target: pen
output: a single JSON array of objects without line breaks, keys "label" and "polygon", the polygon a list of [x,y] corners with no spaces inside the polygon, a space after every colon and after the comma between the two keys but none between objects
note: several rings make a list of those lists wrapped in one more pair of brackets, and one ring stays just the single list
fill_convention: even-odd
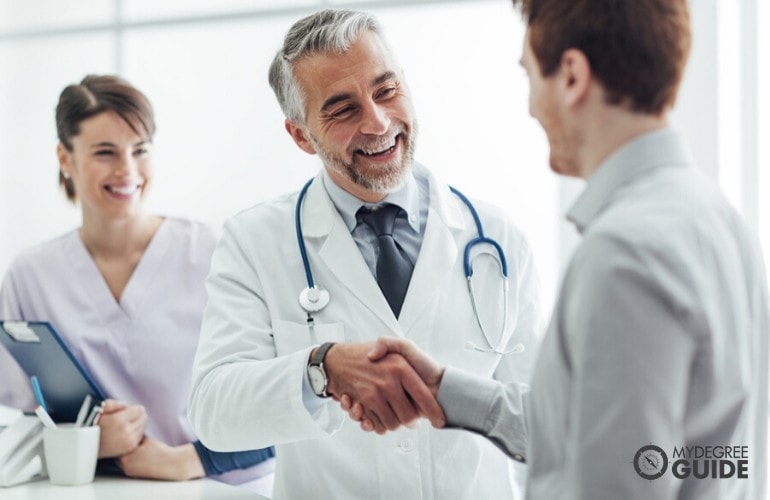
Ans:
[{"label": "pen", "polygon": [[42,406],[37,406],[34,411],[42,422],[44,426],[54,428],[56,427],[56,425],[47,412]]},{"label": "pen", "polygon": [[98,425],[99,422],[101,417],[103,414],[103,406],[101,406],[95,418],[94,417],[93,425]]},{"label": "pen", "polygon": [[43,410],[47,412],[47,408],[38,379],[34,374],[30,378],[33,390],[37,401]]},{"label": "pen", "polygon": [[78,413],[75,425],[77,427],[83,426],[86,417],[88,412],[88,410],[91,404],[92,398],[90,394],[87,394],[84,399],[80,409]]},{"label": "pen", "polygon": [[104,400],[100,404],[93,407],[86,420],[84,426],[96,425],[103,410],[104,406]]}]

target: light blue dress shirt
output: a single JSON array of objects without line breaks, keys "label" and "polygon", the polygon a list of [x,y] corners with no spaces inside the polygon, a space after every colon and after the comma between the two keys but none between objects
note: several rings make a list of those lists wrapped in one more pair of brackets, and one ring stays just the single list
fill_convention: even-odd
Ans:
[{"label": "light blue dress shirt", "polygon": [[406,183],[402,188],[387,195],[383,201],[375,204],[366,203],[338,186],[324,169],[322,175],[324,186],[332,202],[341,216],[372,273],[376,277],[376,265],[379,249],[376,242],[377,238],[372,229],[367,224],[357,222],[356,214],[363,205],[369,208],[391,203],[403,209],[396,218],[393,234],[394,239],[403,249],[414,265],[418,256],[425,230],[429,204],[428,179],[416,177],[413,170],[408,174]]}]

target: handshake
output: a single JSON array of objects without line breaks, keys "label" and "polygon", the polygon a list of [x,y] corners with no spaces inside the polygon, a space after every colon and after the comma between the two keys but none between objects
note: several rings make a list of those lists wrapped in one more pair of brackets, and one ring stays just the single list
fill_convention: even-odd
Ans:
[{"label": "handshake", "polygon": [[401,426],[410,426],[420,417],[427,418],[435,428],[442,428],[446,422],[444,413],[436,399],[445,368],[423,353],[412,341],[382,336],[375,342],[359,344],[335,344],[326,355],[324,365],[328,381],[327,391],[349,415],[351,419],[359,423],[364,431],[373,431],[380,434],[397,429]]}]

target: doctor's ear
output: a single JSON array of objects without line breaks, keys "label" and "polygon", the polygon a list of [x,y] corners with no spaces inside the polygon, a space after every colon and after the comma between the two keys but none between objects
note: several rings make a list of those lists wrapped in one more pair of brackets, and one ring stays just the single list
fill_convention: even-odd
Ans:
[{"label": "doctor's ear", "polygon": [[316,154],[315,149],[310,141],[304,128],[290,120],[286,118],[285,123],[285,128],[296,144],[304,151],[309,154]]}]

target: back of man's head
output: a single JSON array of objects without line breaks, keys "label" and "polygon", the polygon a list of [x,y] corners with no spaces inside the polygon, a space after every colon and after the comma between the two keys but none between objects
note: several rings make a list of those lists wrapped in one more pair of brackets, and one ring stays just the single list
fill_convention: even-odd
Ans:
[{"label": "back of man's head", "polygon": [[381,26],[373,15],[358,11],[326,9],[302,18],[293,25],[286,34],[282,48],[275,55],[269,71],[269,82],[286,117],[296,123],[304,123],[304,93],[293,72],[294,64],[304,57],[318,54],[346,52],[354,42],[358,40],[365,31],[372,31],[383,37]]},{"label": "back of man's head", "polygon": [[691,37],[687,0],[513,0],[514,6],[520,6],[529,30],[529,41],[544,77],[552,76],[559,68],[564,51],[573,48],[583,52],[590,63],[592,74],[604,87],[608,104],[626,104],[634,111],[656,114],[673,105],[689,54]]}]

